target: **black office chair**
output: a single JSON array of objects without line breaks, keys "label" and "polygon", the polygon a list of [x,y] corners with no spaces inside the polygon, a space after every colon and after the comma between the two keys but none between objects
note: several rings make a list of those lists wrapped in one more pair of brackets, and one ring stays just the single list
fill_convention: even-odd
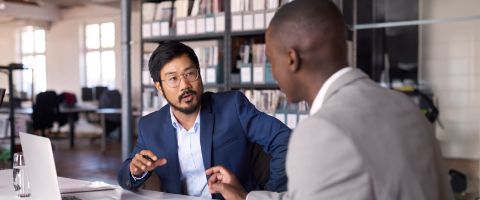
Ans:
[{"label": "black office chair", "polygon": [[53,127],[53,123],[56,121],[59,109],[59,104],[56,92],[54,91],[45,91],[47,92],[42,92],[36,95],[35,103],[33,106],[32,120],[33,120],[33,131],[39,131],[41,136],[46,136],[50,133],[50,129]]},{"label": "black office chair", "polygon": [[[104,92],[103,93],[99,100],[99,108],[117,108],[117,109],[121,108],[121,95],[119,91],[117,90],[108,90]],[[121,114],[104,114],[105,120],[105,125],[107,136],[109,136],[111,132],[118,128],[120,131],[121,123]],[[119,140],[121,135],[122,134],[119,134]]]},{"label": "black office chair", "polygon": [[[66,108],[71,108],[76,106],[77,100],[76,96],[74,93],[68,92],[63,92],[57,96],[57,100],[59,104],[59,106],[62,106]],[[67,124],[69,119],[69,115],[72,115],[73,119],[75,122],[78,121],[79,117],[79,115],[78,113],[74,114],[65,114],[58,112],[56,116],[55,121],[59,123],[58,124],[59,128]]]},{"label": "black office chair", "polygon": [[249,149],[250,158],[249,163],[252,169],[254,169],[253,172],[254,177],[257,182],[259,188],[256,188],[260,190],[265,190],[266,188],[266,182],[268,181],[270,173],[270,164],[271,156],[263,151],[262,147],[260,145],[256,144],[252,144]]},{"label": "black office chair", "polygon": [[108,91],[108,87],[102,86],[97,86],[94,88],[95,100],[99,100],[102,94],[106,91]]},{"label": "black office chair", "polygon": [[92,101],[94,100],[93,95],[94,95],[93,88],[86,87],[82,87],[81,90],[81,97],[82,101]]}]

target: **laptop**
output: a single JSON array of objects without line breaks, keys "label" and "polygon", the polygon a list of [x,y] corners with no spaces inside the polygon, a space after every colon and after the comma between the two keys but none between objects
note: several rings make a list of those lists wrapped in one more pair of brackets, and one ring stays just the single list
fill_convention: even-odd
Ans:
[{"label": "laptop", "polygon": [[[31,134],[20,132],[20,139],[26,165],[26,168],[29,178],[31,193],[32,198],[37,200],[50,200],[73,199],[81,199],[74,196],[66,196],[62,197],[58,182],[55,164],[50,140],[47,138]],[[116,188],[109,186],[82,186],[78,188],[65,188],[64,193],[70,193],[94,191],[107,190],[111,190]]]}]

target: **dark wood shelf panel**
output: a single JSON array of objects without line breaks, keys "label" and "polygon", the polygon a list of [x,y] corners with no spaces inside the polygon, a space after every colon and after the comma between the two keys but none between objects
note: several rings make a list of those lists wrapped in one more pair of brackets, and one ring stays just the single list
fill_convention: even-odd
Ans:
[{"label": "dark wood shelf panel", "polygon": [[189,41],[208,40],[223,39],[225,34],[222,32],[217,32],[213,33],[197,34],[192,35],[170,36],[161,36],[157,37],[143,38],[143,42],[157,43],[165,41],[170,41],[174,40],[181,41]]},{"label": "dark wood shelf panel", "polygon": [[242,31],[232,31],[231,35],[234,37],[241,37],[256,36],[260,36],[264,35],[266,30],[262,29],[263,30],[258,30]]},{"label": "dark wood shelf panel", "polygon": [[278,85],[274,83],[263,84],[247,83],[234,83],[233,85],[232,83],[230,87],[233,89],[279,89]]}]

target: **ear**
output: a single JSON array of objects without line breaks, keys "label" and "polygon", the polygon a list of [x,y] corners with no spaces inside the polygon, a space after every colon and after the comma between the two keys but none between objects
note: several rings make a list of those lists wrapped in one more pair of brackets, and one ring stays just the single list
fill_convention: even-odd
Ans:
[{"label": "ear", "polygon": [[159,94],[163,95],[162,88],[162,87],[160,83],[161,82],[156,82],[154,83],[155,87],[159,93]]},{"label": "ear", "polygon": [[288,68],[290,72],[298,72],[296,71],[300,70],[301,65],[300,64],[301,62],[300,57],[297,50],[296,50],[292,48],[288,50]]}]

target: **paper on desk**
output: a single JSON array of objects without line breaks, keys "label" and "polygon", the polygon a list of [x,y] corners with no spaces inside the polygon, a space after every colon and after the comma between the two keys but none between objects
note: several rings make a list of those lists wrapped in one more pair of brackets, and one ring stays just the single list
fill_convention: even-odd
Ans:
[{"label": "paper on desk", "polygon": [[97,181],[93,182],[78,180],[71,179],[59,177],[58,180],[60,190],[61,194],[72,193],[86,192],[97,191],[112,190],[117,189],[117,187],[106,183]]}]

